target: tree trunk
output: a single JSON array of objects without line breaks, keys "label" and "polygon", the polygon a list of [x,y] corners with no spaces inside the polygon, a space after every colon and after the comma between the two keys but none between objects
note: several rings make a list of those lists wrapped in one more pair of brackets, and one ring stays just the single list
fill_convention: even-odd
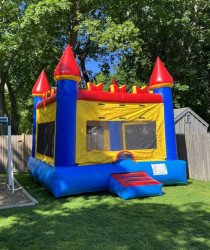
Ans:
[{"label": "tree trunk", "polygon": [[10,82],[8,80],[6,83],[8,88],[9,98],[11,106],[11,117],[12,133],[14,134],[18,134],[19,130],[19,120],[18,109],[16,97],[14,93],[13,89]]},{"label": "tree trunk", "polygon": [[81,0],[78,0],[74,2],[73,7],[71,11],[74,14],[72,15],[71,16],[71,24],[70,35],[69,42],[72,48],[75,49],[77,41],[78,32],[79,31],[75,30],[75,28],[78,24],[79,23],[78,20],[78,13],[80,9]]},{"label": "tree trunk", "polygon": [[6,104],[5,95],[5,85],[7,81],[8,77],[8,73],[11,66],[14,61],[14,60],[16,56],[20,50],[21,46],[20,48],[12,53],[10,57],[2,74],[0,77],[0,115],[8,115]]},{"label": "tree trunk", "polygon": [[2,75],[4,76],[1,76],[0,81],[0,113],[1,117],[3,115],[7,115],[6,101],[5,98],[5,90],[6,76]]},{"label": "tree trunk", "polygon": [[80,60],[80,65],[82,72],[83,78],[86,84],[87,83],[90,81],[89,78],[86,68],[85,61],[86,60],[82,58],[78,59]]}]

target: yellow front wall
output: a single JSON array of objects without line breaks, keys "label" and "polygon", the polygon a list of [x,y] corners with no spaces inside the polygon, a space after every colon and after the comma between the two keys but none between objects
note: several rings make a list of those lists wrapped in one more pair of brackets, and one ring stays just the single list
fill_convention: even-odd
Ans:
[{"label": "yellow front wall", "polygon": [[42,108],[36,109],[36,118],[37,124],[42,123],[50,122],[55,121],[56,113],[56,102],[53,103]]},{"label": "yellow front wall", "polygon": [[[77,120],[76,143],[76,161],[78,164],[85,165],[97,163],[106,163],[115,161],[116,157],[119,151],[98,151],[100,150],[87,151],[86,144],[86,125],[87,121],[120,121],[124,120],[125,121],[156,121],[157,147],[157,149],[131,150],[129,150],[134,156],[135,160],[139,161],[160,160],[165,160],[166,156],[165,136],[164,125],[164,108],[162,103],[154,104],[128,104],[122,105],[115,103],[100,103],[93,101],[87,101],[79,100],[77,103]],[[104,117],[103,120],[99,119],[99,117]]]},{"label": "yellow front wall", "polygon": [[[46,106],[46,107],[41,108],[36,110],[36,132],[37,130],[36,137],[36,141],[37,143],[38,128],[38,124],[50,122],[55,121],[56,115],[56,102],[55,102],[51,104]],[[54,165],[54,158],[49,157],[42,154],[40,154],[36,152],[35,157],[52,165]],[[36,147],[37,149],[37,145],[36,143]]]}]

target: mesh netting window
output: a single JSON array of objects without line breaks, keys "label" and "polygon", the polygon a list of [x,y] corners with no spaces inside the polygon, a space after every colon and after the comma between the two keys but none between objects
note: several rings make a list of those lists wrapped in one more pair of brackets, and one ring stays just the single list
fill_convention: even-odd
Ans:
[{"label": "mesh netting window", "polygon": [[108,144],[109,138],[109,133],[108,126],[107,122],[100,122],[94,121],[91,121],[87,122],[86,132],[87,140],[87,150],[97,150],[104,151],[109,150],[109,142]]},{"label": "mesh netting window", "polygon": [[55,122],[53,121],[54,122],[50,122],[38,124],[37,139],[37,153],[39,153],[45,155],[49,157],[54,157],[54,146],[55,128]]},{"label": "mesh netting window", "polygon": [[156,131],[156,123],[153,121],[147,122],[143,122],[135,121],[137,122],[113,121],[88,121],[86,129],[87,143],[87,149],[88,151],[92,150],[109,151],[130,150],[153,149],[157,148]]},{"label": "mesh netting window", "polygon": [[125,134],[126,148],[127,150],[144,149],[153,149],[157,148],[156,133],[156,123],[154,122],[144,122],[146,123],[138,124],[129,124],[129,123],[125,125]]}]

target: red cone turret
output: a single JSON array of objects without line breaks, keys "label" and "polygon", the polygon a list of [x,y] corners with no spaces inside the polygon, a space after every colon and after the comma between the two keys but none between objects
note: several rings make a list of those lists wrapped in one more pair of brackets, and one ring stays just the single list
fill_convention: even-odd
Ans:
[{"label": "red cone turret", "polygon": [[155,89],[156,88],[166,87],[170,87],[172,88],[174,84],[174,81],[172,77],[169,73],[165,67],[163,63],[160,59],[161,58],[157,57],[156,61],[149,84],[151,90]]},{"label": "red cone turret", "polygon": [[81,78],[81,74],[78,66],[71,48],[68,44],[61,58],[60,59],[58,64],[54,72],[54,79],[57,80],[67,79],[71,80],[75,80],[76,82],[80,82]]},{"label": "red cone turret", "polygon": [[32,95],[35,96],[41,96],[46,92],[50,90],[51,90],[51,88],[48,81],[47,77],[44,70],[42,70],[42,71],[33,87],[32,91]]}]

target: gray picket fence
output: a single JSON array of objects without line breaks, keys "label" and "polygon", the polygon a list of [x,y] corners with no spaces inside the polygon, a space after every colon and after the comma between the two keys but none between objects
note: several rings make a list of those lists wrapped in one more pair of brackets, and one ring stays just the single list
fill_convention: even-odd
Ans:
[{"label": "gray picket fence", "polygon": [[[27,163],[28,156],[31,155],[32,141],[32,136],[23,134],[24,135],[13,135],[12,138],[12,156],[14,172],[19,172],[26,171]],[[7,136],[0,136],[0,172],[5,172],[7,164],[7,143],[8,139]]]},{"label": "gray picket fence", "polygon": [[[188,177],[199,180],[210,180],[210,134],[204,135],[184,134],[186,135],[177,135],[177,143],[178,153],[179,159],[187,160],[188,170]],[[32,140],[32,136],[23,134],[24,135],[13,135],[12,138],[13,163],[14,168],[14,172],[26,171],[28,157],[31,155]],[[6,168],[7,164],[7,136],[0,136],[0,172],[4,172]]]}]

